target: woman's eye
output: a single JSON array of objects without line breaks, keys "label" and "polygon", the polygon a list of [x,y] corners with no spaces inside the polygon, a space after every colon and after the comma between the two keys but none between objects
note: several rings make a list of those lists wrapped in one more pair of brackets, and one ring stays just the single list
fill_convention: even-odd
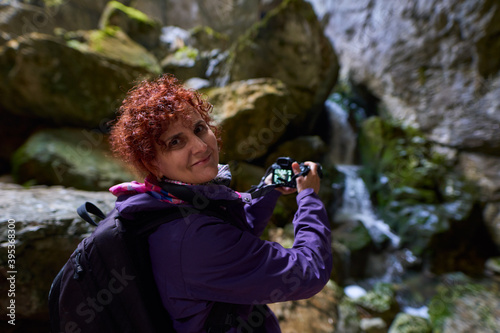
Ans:
[{"label": "woman's eye", "polygon": [[180,144],[180,140],[178,139],[173,139],[169,142],[168,147],[170,148],[174,148]]},{"label": "woman's eye", "polygon": [[200,124],[196,126],[194,132],[196,134],[198,134],[202,132],[206,129],[206,125],[202,124]]}]

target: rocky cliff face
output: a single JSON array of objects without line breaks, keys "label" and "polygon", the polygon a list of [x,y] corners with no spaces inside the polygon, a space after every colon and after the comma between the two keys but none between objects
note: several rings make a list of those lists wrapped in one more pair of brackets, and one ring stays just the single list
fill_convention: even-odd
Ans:
[{"label": "rocky cliff face", "polygon": [[327,13],[329,17],[325,31],[337,48],[344,72],[357,84],[364,85],[385,104],[390,115],[408,125],[420,127],[434,142],[447,146],[500,156],[500,139],[497,134],[500,127],[500,117],[498,97],[500,90],[500,62],[496,55],[500,50],[498,35],[500,31],[500,9],[495,1],[424,1],[390,2],[367,0],[353,1],[341,0],[331,4]]}]

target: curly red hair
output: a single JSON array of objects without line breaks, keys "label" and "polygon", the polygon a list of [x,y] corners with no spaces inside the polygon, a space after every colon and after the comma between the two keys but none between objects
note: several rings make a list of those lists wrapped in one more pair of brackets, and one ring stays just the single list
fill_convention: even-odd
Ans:
[{"label": "curly red hair", "polygon": [[118,111],[118,116],[111,130],[109,141],[114,154],[141,175],[145,175],[150,171],[148,167],[156,157],[157,152],[154,143],[161,146],[165,144],[160,140],[160,136],[164,133],[170,124],[178,119],[185,120],[189,119],[188,113],[184,112],[186,103],[190,104],[200,115],[214,133],[220,143],[217,127],[213,126],[210,114],[214,107],[198,92],[184,87],[176,78],[169,74],[165,74],[154,80],[144,80],[132,88],[127,94]]}]

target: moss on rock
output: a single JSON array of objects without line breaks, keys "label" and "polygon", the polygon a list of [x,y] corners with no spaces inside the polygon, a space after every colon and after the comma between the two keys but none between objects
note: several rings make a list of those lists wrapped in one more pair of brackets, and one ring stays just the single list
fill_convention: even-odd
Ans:
[{"label": "moss on rock", "polygon": [[135,177],[120,163],[111,157],[105,135],[85,129],[63,129],[51,129],[40,131],[34,134],[14,153],[12,161],[12,170],[15,180],[19,183],[58,185],[93,191],[106,190],[111,186],[121,182],[133,180]]}]

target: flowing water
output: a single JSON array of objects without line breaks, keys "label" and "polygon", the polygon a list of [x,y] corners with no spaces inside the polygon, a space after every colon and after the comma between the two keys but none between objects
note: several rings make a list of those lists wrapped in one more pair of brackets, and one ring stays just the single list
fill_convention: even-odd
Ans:
[{"label": "flowing water", "polygon": [[325,103],[325,107],[327,111],[330,124],[331,138],[329,144],[330,150],[325,158],[325,163],[333,165],[342,164],[350,165],[354,163],[354,157],[357,139],[357,135],[351,127],[348,121],[348,113],[337,103],[331,100],[327,100]]},{"label": "flowing water", "polygon": [[340,220],[347,216],[352,219],[361,221],[370,234],[372,239],[376,244],[380,244],[384,242],[385,238],[389,239],[391,248],[395,249],[399,247],[400,237],[393,233],[385,222],[377,217],[375,213],[371,202],[369,193],[363,180],[358,175],[359,166],[347,165],[337,165],[337,169],[345,175],[345,188],[343,196],[343,204],[336,213],[336,217]]},{"label": "flowing water", "polygon": [[[330,142],[331,150],[325,158],[325,163],[336,166],[337,170],[345,175],[344,190],[342,196],[342,203],[335,213],[334,220],[338,222],[347,221],[359,221],[364,225],[377,249],[376,253],[369,254],[368,264],[366,268],[367,274],[366,279],[345,287],[345,293],[354,299],[365,294],[365,289],[359,285],[370,287],[376,282],[401,283],[404,275],[406,266],[410,266],[418,260],[409,250],[400,247],[400,239],[383,220],[378,217],[371,201],[369,192],[363,180],[359,175],[360,165],[354,165],[354,158],[356,149],[357,135],[353,130],[348,121],[348,115],[342,106],[329,99],[325,104],[329,117],[332,136]],[[422,317],[427,317],[427,308],[421,304],[416,305],[410,300],[397,297],[405,312]],[[345,265],[350,266],[349,261]]]}]

